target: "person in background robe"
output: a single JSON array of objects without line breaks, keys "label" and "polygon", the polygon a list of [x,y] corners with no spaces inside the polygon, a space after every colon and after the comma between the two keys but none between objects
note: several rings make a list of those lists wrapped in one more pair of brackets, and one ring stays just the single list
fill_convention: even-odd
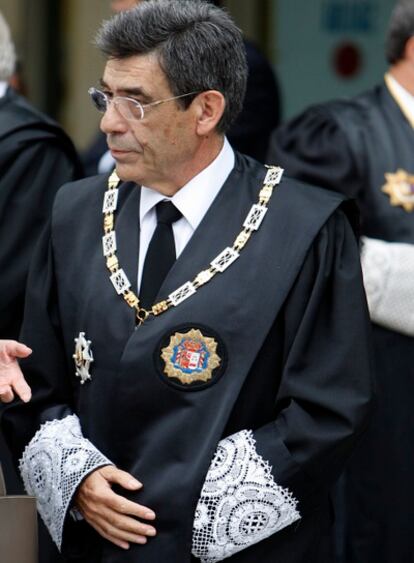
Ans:
[{"label": "person in background robe", "polygon": [[34,108],[8,85],[8,81],[14,74],[16,55],[8,27],[0,12],[0,241],[0,267],[2,274],[0,278],[0,339],[14,339],[18,336],[23,314],[25,285],[30,258],[37,238],[48,218],[54,196],[57,190],[63,183],[80,177],[81,169],[73,144],[57,124]]},{"label": "person in background robe", "polygon": [[339,555],[345,563],[399,563],[411,561],[414,553],[414,536],[411,529],[414,516],[414,457],[411,453],[414,436],[414,413],[410,398],[414,392],[414,212],[414,1],[398,2],[391,15],[386,44],[386,56],[390,66],[382,82],[370,90],[354,98],[337,100],[311,107],[276,130],[272,137],[268,159],[284,167],[289,176],[340,192],[356,199],[361,212],[363,240],[362,251],[362,265],[374,335],[375,372],[378,397],[377,408],[369,431],[354,455],[345,476],[343,515],[345,543]]},{"label": "person in background robe", "polygon": [[[15,340],[18,336],[23,316],[25,288],[30,259],[41,230],[48,220],[54,196],[62,184],[80,177],[81,166],[73,145],[59,125],[33,107],[10,86],[15,83],[16,55],[8,26],[0,11],[0,272],[0,340]],[[21,487],[15,475],[0,430],[0,460],[3,465],[8,490],[12,493],[20,492]],[[9,388],[0,399],[10,399]],[[0,372],[2,368],[4,356],[0,350]],[[22,379],[17,385],[18,389],[26,387]],[[2,386],[0,373],[0,391]]]},{"label": "person in background robe", "polygon": [[206,561],[313,563],[320,535],[330,518],[328,491],[368,423],[372,401],[369,343],[369,320],[363,288],[353,205],[340,195],[286,179],[278,166],[267,167],[233,150],[225,135],[242,108],[247,78],[246,56],[241,33],[227,13],[205,1],[150,0],[103,23],[96,41],[107,60],[100,88],[90,88],[91,101],[103,115],[101,125],[116,163],[116,172],[67,184],[56,195],[51,222],[37,249],[29,276],[26,309],[21,338],[34,352],[20,363],[32,391],[32,401],[7,403],[2,423],[28,492],[37,496],[39,511],[59,549],[70,563],[144,563]]}]

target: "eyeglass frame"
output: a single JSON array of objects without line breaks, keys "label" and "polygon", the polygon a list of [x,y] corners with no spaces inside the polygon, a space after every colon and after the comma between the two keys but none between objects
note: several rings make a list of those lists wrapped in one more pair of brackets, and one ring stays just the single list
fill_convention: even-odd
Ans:
[{"label": "eyeglass frame", "polygon": [[[95,108],[101,113],[106,113],[109,104],[114,103],[115,109],[117,105],[115,100],[124,100],[128,102],[132,102],[139,110],[142,116],[138,118],[133,117],[129,118],[125,116],[122,112],[117,109],[118,113],[127,121],[140,121],[144,119],[145,115],[145,108],[157,106],[167,102],[186,97],[192,95],[201,93],[200,91],[196,91],[148,103],[149,104],[144,104],[133,98],[126,96],[115,96],[111,98],[104,92],[94,87],[89,87],[88,93]],[[102,95],[106,105],[105,109],[101,110],[94,101],[93,94],[98,93]]]}]

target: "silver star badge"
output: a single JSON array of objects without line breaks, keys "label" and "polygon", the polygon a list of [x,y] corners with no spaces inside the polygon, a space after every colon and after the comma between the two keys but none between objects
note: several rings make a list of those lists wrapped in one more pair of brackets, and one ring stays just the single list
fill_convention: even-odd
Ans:
[{"label": "silver star badge", "polygon": [[75,352],[72,356],[75,362],[76,370],[76,376],[80,377],[81,381],[83,385],[86,381],[91,380],[91,376],[89,372],[90,366],[94,360],[90,345],[91,345],[91,340],[86,340],[84,332],[80,332],[78,337],[74,339],[75,343]]}]

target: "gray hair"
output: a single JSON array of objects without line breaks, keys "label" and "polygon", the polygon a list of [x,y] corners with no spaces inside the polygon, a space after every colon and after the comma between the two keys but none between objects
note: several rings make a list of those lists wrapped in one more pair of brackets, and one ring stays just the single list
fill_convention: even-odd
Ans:
[{"label": "gray hair", "polygon": [[0,13],[0,80],[7,81],[11,77],[15,70],[16,58],[15,48],[11,38],[9,26],[7,24],[1,12]]},{"label": "gray hair", "polygon": [[393,10],[391,15],[387,34],[385,51],[387,60],[390,64],[394,64],[403,59],[405,47],[408,39],[414,35],[414,4],[413,0],[400,0]]},{"label": "gray hair", "polygon": [[[123,12],[103,23],[95,39],[96,45],[109,59],[123,59],[136,55],[155,53],[174,96],[178,96],[190,92],[216,90],[222,93],[226,102],[224,113],[217,127],[219,133],[225,133],[241,111],[245,95],[247,76],[247,68],[246,55],[241,33],[229,15],[222,10],[202,0],[149,0],[128,11]],[[187,108],[196,95],[177,101],[183,108]]]}]

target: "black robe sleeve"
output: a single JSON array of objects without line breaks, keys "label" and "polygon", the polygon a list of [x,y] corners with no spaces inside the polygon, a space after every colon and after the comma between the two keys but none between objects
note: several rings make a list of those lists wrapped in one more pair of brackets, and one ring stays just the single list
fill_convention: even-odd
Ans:
[{"label": "black robe sleeve", "polygon": [[69,369],[69,360],[64,350],[54,270],[53,241],[48,226],[38,242],[29,275],[26,299],[25,316],[20,338],[33,349],[32,355],[22,362],[22,370],[32,390],[32,400],[24,405],[20,400],[5,406],[2,419],[2,429],[22,477],[27,492],[37,497],[39,513],[57,547],[62,550],[64,526],[72,531],[74,525],[69,515],[73,496],[82,480],[90,473],[98,468],[112,463],[83,435],[74,407],[76,400],[74,378]]},{"label": "black robe sleeve", "polygon": [[0,338],[17,338],[22,320],[24,301],[24,293],[29,264],[36,240],[49,217],[54,196],[61,185],[77,177],[79,171],[76,155],[71,153],[57,137],[43,133],[39,134],[39,138],[28,138],[17,133],[15,138],[2,141],[2,154],[0,158],[0,210],[2,214],[0,222],[0,265],[2,273],[0,280]]},{"label": "black robe sleeve", "polygon": [[[257,361],[267,366],[272,353],[270,349],[276,334],[284,334],[284,355],[281,381],[276,398],[275,420],[258,428],[240,431],[221,441],[207,476],[196,511],[193,551],[201,560],[218,561],[260,542],[274,534],[275,553],[283,552],[292,536],[282,534],[279,541],[278,532],[301,518],[300,527],[307,528],[313,511],[326,502],[326,491],[343,467],[369,420],[373,392],[370,357],[370,326],[362,283],[357,242],[350,224],[343,212],[339,209],[322,229],[310,250],[283,309],[282,318],[276,322]],[[240,533],[235,532],[234,517],[240,511]],[[240,553],[236,561],[251,561],[248,549],[246,554]],[[246,391],[250,402],[254,401],[254,389]],[[242,534],[243,522],[255,521],[255,526],[247,526]],[[229,520],[227,527],[219,524],[227,513]],[[259,365],[254,369],[260,373]]]},{"label": "black robe sleeve", "polygon": [[284,168],[287,175],[303,181],[309,184],[316,185],[343,193],[349,197],[355,197],[362,187],[357,163],[352,150],[350,143],[356,144],[358,139],[351,140],[335,114],[334,108],[316,106],[307,110],[295,118],[282,125],[273,132],[270,140],[267,158],[268,163],[276,164]]},{"label": "black robe sleeve", "polygon": [[370,326],[362,280],[357,243],[350,225],[342,212],[338,211],[323,228],[310,251],[284,308],[285,362],[277,400],[281,408],[274,423],[259,430],[257,436],[259,452],[273,464],[277,483],[290,487],[305,508],[314,491],[323,488],[337,476],[369,420],[373,388],[370,349]]},{"label": "black robe sleeve", "polygon": [[[4,407],[3,423],[2,427],[10,445],[16,461],[20,459],[26,446],[33,437],[34,431],[47,421],[72,414],[73,399],[69,382],[68,372],[59,327],[60,316],[56,299],[57,291],[54,278],[53,255],[49,225],[43,232],[36,246],[27,286],[25,315],[31,322],[23,324],[20,339],[33,349],[31,357],[21,361],[22,369],[28,382],[32,389],[32,399],[27,405],[19,401]],[[14,415],[9,418],[7,414],[10,409]]]}]

